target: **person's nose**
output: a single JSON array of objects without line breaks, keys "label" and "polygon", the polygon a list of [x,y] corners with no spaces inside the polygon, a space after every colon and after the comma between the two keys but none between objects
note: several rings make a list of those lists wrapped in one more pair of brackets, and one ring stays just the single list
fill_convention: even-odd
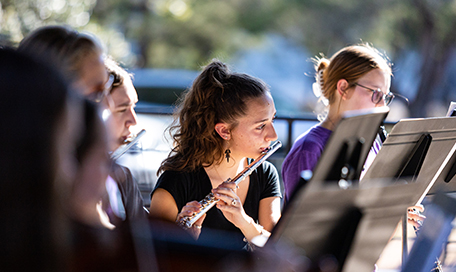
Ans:
[{"label": "person's nose", "polygon": [[129,114],[126,124],[127,127],[133,126],[137,124],[137,116],[135,111],[133,107],[129,110]]},{"label": "person's nose", "polygon": [[266,136],[266,140],[269,141],[274,141],[278,139],[278,137],[273,124],[270,125],[272,126],[269,126]]}]

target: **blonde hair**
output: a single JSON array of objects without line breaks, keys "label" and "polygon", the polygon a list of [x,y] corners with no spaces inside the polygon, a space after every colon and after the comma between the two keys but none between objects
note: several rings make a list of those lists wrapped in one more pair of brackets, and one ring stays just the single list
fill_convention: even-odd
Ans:
[{"label": "blonde hair", "polygon": [[321,94],[328,100],[330,105],[335,102],[335,95],[337,88],[337,83],[340,79],[344,79],[351,84],[356,82],[360,78],[367,73],[375,69],[380,69],[392,75],[391,63],[387,57],[372,46],[368,44],[360,44],[356,45],[348,46],[336,52],[329,60],[323,56],[313,58],[315,65],[316,74],[315,78],[321,90]]}]

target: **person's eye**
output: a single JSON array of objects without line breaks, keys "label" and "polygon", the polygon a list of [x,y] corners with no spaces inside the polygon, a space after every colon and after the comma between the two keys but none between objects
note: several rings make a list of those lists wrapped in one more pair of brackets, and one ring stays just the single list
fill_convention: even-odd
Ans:
[{"label": "person's eye", "polygon": [[265,125],[266,124],[262,124],[258,127],[256,128],[259,130],[260,130],[264,129]]}]

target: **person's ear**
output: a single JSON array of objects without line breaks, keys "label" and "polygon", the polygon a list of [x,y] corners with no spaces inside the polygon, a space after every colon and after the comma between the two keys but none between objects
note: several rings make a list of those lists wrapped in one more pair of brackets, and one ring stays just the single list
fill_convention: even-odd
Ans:
[{"label": "person's ear", "polygon": [[219,135],[222,139],[226,140],[230,140],[231,136],[230,131],[228,124],[221,122],[222,123],[217,123],[215,126],[215,130]]},{"label": "person's ear", "polygon": [[337,83],[337,91],[339,94],[342,100],[345,100],[350,98],[351,97],[351,93],[348,90],[350,89],[350,85],[346,79],[340,79]]}]

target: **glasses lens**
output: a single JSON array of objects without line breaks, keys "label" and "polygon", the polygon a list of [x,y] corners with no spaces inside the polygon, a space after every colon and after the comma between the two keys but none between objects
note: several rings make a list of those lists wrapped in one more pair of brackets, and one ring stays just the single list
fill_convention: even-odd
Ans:
[{"label": "glasses lens", "polygon": [[103,96],[103,92],[101,91],[96,91],[98,92],[94,92],[86,96],[87,99],[94,102],[98,103],[102,100]]},{"label": "glasses lens", "polygon": [[385,101],[385,105],[388,106],[390,105],[394,98],[395,97],[393,93],[389,92],[391,93],[386,94],[384,99]]},{"label": "glasses lens", "polygon": [[373,103],[377,104],[381,102],[383,98],[383,93],[380,89],[376,89],[378,90],[373,91],[372,98]]},{"label": "glasses lens", "polygon": [[112,87],[112,84],[114,80],[114,76],[113,75],[109,75],[108,81],[105,84],[103,90],[100,90],[90,95],[89,99],[97,103],[100,103],[103,99],[105,96],[109,95],[110,91]]},{"label": "glasses lens", "polygon": [[105,85],[104,89],[108,91],[109,92],[111,90],[113,82],[114,82],[114,78],[115,79],[113,74],[109,74],[108,80],[105,84]]}]

